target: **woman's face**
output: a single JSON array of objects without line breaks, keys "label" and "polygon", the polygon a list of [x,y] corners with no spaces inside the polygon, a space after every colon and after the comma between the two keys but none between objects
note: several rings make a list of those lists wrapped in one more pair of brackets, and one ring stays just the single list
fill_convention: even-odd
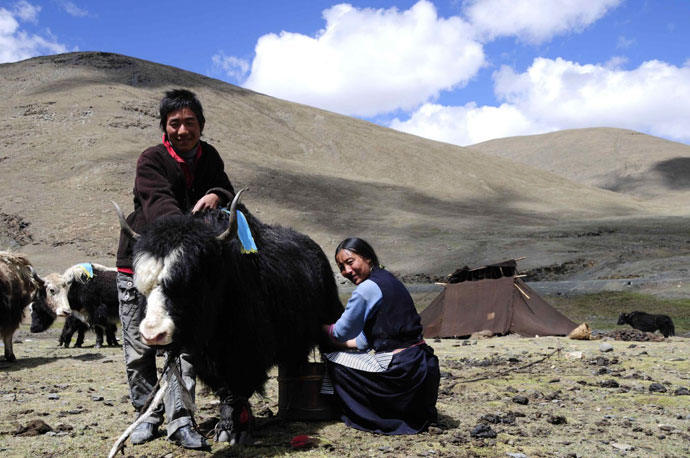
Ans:
[{"label": "woman's face", "polygon": [[346,249],[342,249],[336,256],[336,261],[342,276],[357,285],[369,277],[371,270],[371,261],[361,256]]}]

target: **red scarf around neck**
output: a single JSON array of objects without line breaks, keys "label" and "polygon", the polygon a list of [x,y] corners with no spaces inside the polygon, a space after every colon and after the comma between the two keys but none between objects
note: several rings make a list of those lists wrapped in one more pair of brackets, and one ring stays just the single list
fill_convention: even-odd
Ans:
[{"label": "red scarf around neck", "polygon": [[[180,165],[185,177],[187,190],[191,188],[194,178],[193,173],[189,166],[184,159],[179,156],[175,151],[172,145],[168,139],[166,134],[163,134],[162,141],[168,152]],[[200,141],[197,146],[197,152],[195,158],[195,162],[201,157],[202,153],[202,149]]]}]

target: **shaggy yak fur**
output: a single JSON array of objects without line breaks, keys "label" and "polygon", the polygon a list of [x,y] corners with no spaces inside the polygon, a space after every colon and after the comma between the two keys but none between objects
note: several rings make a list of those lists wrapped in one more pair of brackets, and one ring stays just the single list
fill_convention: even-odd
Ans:
[{"label": "shaggy yak fur", "polygon": [[45,302],[46,298],[44,284],[31,265],[28,259],[24,255],[0,252],[0,335],[3,339],[5,360],[11,362],[16,361],[12,344],[13,334],[19,326],[24,316],[24,309],[30,305],[35,306]]},{"label": "shaggy yak fur", "polygon": [[656,314],[650,314],[643,312],[639,312],[635,311],[630,313],[621,313],[617,323],[619,325],[629,324],[634,328],[646,332],[654,332],[658,329],[665,337],[674,336],[675,334],[675,330],[674,325],[670,317],[666,315]]},{"label": "shaggy yak fur", "polygon": [[76,330],[79,334],[75,346],[81,346],[84,330],[90,327],[94,329],[96,336],[96,347],[102,347],[104,332],[109,346],[117,346],[116,330],[119,319],[119,307],[116,284],[116,270],[97,264],[91,264],[94,276],[90,277],[78,264],[68,268],[63,274],[54,273],[46,276],[45,280],[47,296],[47,308],[39,308],[32,313],[32,332],[41,332],[48,328],[57,316],[68,316],[60,340],[68,348],[72,335]]},{"label": "shaggy yak fur", "polygon": [[[216,440],[235,442],[239,432],[248,430],[251,419],[248,397],[263,390],[269,369],[276,364],[294,366],[305,363],[314,346],[328,343],[321,325],[335,322],[343,312],[333,272],[322,249],[310,238],[289,228],[261,223],[239,203],[240,190],[228,213],[233,215],[235,206],[244,213],[258,249],[257,253],[243,253],[237,234],[237,224],[221,211],[212,211],[202,218],[195,216],[177,216],[162,218],[150,225],[141,235],[130,233],[137,241],[134,246],[135,286],[147,296],[147,316],[142,323],[142,330],[152,307],[151,289],[141,286],[145,279],[157,278],[160,283],[156,286],[157,303],[164,303],[165,312],[174,324],[171,347],[182,346],[192,355],[197,376],[221,397],[220,421],[216,429]],[[119,210],[122,229],[131,231]],[[229,237],[218,236],[227,229]]]}]

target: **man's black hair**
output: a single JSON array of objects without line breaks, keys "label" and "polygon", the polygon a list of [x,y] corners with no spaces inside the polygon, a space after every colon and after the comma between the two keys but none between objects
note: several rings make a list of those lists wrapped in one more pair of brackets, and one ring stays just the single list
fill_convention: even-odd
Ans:
[{"label": "man's black hair", "polygon": [[175,89],[166,92],[164,97],[160,103],[160,127],[164,133],[166,130],[167,118],[169,114],[184,108],[190,109],[196,116],[202,132],[206,121],[203,114],[203,109],[201,104],[194,93],[185,89]]},{"label": "man's black hair", "polygon": [[371,261],[372,267],[378,267],[379,265],[378,257],[369,243],[362,239],[355,237],[349,237],[342,241],[337,247],[335,251],[335,255],[337,258],[338,253],[343,250],[347,250]]}]

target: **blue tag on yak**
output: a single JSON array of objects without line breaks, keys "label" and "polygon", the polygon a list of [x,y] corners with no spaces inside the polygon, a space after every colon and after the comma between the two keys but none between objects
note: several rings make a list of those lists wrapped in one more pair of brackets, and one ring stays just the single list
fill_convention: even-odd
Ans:
[{"label": "blue tag on yak", "polygon": [[[238,227],[237,231],[241,246],[241,252],[244,254],[254,253],[258,252],[258,248],[256,246],[245,216],[240,210],[236,210],[237,216],[237,225]],[[220,208],[225,213],[230,214],[230,211],[226,208]]]},{"label": "blue tag on yak", "polygon": [[84,271],[89,279],[93,277],[94,273],[93,272],[93,266],[89,263],[81,263],[77,265],[80,268]]},{"label": "blue tag on yak", "polygon": [[245,254],[251,253],[255,253],[258,251],[245,216],[241,211],[237,210],[237,216],[238,236],[240,240],[241,244],[241,252]]}]

